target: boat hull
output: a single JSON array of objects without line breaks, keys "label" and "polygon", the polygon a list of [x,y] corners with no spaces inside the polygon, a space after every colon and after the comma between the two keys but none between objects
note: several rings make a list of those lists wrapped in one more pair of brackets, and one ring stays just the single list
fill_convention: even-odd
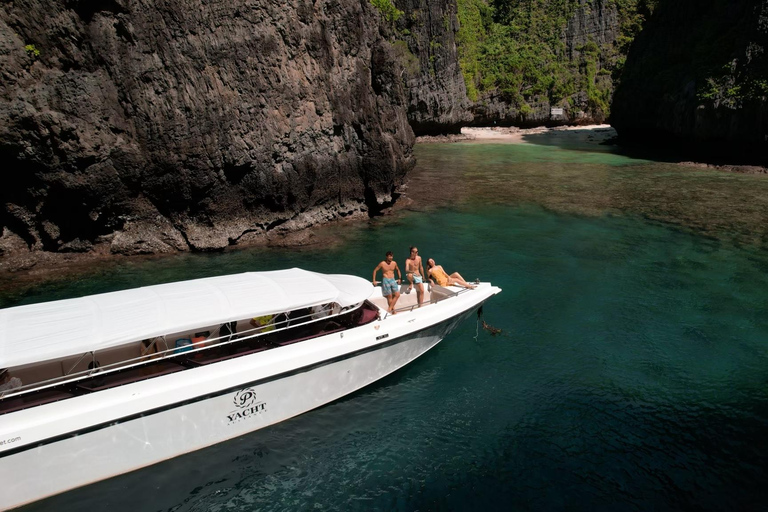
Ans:
[{"label": "boat hull", "polygon": [[[209,394],[186,398],[180,395],[180,401],[69,432],[58,437],[45,439],[38,444],[0,453],[0,479],[4,484],[0,499],[0,508],[9,509],[78,487],[144,467],[236,437],[288,419],[333,401],[368,385],[406,365],[436,345],[462,321],[475,312],[480,303],[430,326],[389,339],[389,334],[381,334],[376,344],[274,375],[253,380],[241,379],[242,383]],[[321,338],[310,343],[324,343]]]}]

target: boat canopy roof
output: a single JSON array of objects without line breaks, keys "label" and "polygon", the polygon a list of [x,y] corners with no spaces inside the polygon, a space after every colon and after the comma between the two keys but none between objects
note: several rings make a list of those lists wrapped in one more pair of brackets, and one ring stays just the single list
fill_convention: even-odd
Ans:
[{"label": "boat canopy roof", "polygon": [[0,310],[0,369],[108,348],[134,341],[214,326],[231,321],[283,312],[335,302],[344,307],[355,305],[367,299],[373,291],[372,283],[359,277],[347,275],[327,275],[295,268],[279,271],[253,272],[163,284],[52,302],[21,306]]}]

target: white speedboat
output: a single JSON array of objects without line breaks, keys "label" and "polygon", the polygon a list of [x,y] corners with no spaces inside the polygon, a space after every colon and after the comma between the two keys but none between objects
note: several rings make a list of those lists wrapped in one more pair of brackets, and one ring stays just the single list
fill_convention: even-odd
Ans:
[{"label": "white speedboat", "polygon": [[395,316],[386,314],[386,299],[368,281],[354,276],[321,274],[297,269],[249,273],[180,282],[0,310],[0,368],[8,369],[0,396],[0,509],[12,508],[218,443],[287,419],[337,399],[386,376],[429,350],[500,289],[484,282],[471,290],[433,286],[426,294],[424,307],[416,308],[416,294],[402,295]]}]

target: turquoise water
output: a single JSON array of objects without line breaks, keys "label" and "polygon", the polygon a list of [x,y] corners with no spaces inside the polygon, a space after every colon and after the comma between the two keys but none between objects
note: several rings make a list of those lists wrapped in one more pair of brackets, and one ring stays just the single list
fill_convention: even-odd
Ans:
[{"label": "turquoise water", "polygon": [[385,251],[393,250],[401,266],[411,243],[452,271],[494,282],[504,290],[485,306],[485,320],[504,332],[495,337],[468,321],[420,360],[372,386],[318,410],[236,440],[37,503],[26,510],[368,510],[549,509],[594,510],[765,509],[768,502],[768,266],[764,227],[749,220],[761,217],[768,180],[758,176],[738,176],[631,159],[587,142],[547,140],[527,145],[461,144],[418,147],[419,162],[406,197],[393,215],[362,224],[334,226],[323,233],[337,243],[302,249],[257,249],[129,262],[1,297],[5,306],[206,275],[291,266],[368,276]]}]

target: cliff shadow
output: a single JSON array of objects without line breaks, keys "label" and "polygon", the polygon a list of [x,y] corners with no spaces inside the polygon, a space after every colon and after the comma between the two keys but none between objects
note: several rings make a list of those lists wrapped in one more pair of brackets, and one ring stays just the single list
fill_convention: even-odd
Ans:
[{"label": "cliff shadow", "polygon": [[544,146],[558,147],[566,150],[615,154],[634,159],[666,163],[692,162],[721,167],[765,167],[766,163],[758,155],[742,150],[740,151],[714,143],[708,145],[692,144],[682,140],[668,138],[660,134],[649,134],[643,137],[620,136],[614,128],[609,126],[570,128],[559,128],[522,134],[521,140],[526,143]]},{"label": "cliff shadow", "polygon": [[521,141],[525,143],[543,146],[557,147],[568,150],[577,151],[624,154],[624,149],[617,144],[618,140],[616,129],[606,125],[590,127],[572,127],[554,128],[524,132],[521,136]]}]

